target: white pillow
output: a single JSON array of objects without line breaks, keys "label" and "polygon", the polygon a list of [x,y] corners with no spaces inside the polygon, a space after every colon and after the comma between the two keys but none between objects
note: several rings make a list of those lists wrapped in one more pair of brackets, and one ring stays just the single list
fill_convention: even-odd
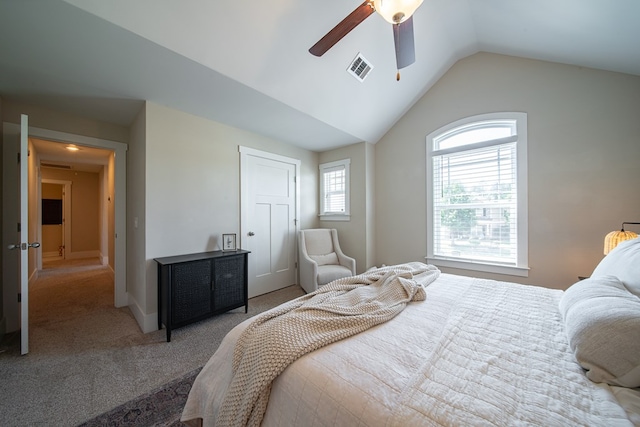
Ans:
[{"label": "white pillow", "polygon": [[591,277],[598,277],[610,275],[616,276],[619,280],[623,282],[627,289],[636,295],[640,297],[640,237],[620,243],[607,255],[602,260],[594,270]]},{"label": "white pillow", "polygon": [[339,263],[337,255],[335,252],[331,252],[331,253],[323,255],[309,255],[311,259],[315,261],[319,266],[326,265],[339,265]]},{"label": "white pillow", "polygon": [[586,279],[571,286],[563,295],[559,303],[559,310],[563,317],[568,340],[578,362],[587,371],[586,376],[593,381],[626,387],[640,387],[640,298],[629,291],[620,280],[614,276],[601,276],[601,277]]}]

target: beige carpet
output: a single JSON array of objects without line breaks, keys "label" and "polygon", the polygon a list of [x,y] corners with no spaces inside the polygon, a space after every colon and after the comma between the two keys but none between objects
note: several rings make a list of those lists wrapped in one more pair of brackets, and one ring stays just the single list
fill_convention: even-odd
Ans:
[{"label": "beige carpet", "polygon": [[241,308],[186,327],[172,331],[172,341],[167,343],[164,329],[143,335],[128,308],[114,309],[113,276],[109,269],[100,265],[97,259],[71,262],[48,262],[30,290],[30,353],[24,357],[19,354],[19,333],[8,334],[0,345],[0,426],[74,426],[156,388],[197,368],[203,366],[218,346],[223,336],[234,326],[247,318],[305,293],[299,286],[293,286],[251,299],[248,314]]}]

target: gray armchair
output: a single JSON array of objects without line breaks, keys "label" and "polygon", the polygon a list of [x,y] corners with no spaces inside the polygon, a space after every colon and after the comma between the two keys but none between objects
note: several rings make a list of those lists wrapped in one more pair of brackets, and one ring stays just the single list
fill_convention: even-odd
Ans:
[{"label": "gray armchair", "polygon": [[341,250],[336,229],[308,229],[299,231],[299,239],[298,243],[301,287],[308,293],[315,291],[319,287],[337,279],[356,275],[356,259],[347,256]]}]

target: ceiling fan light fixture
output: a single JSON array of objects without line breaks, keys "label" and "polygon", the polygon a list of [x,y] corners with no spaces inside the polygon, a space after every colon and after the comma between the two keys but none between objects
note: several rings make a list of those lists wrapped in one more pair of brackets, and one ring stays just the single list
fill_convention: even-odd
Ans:
[{"label": "ceiling fan light fixture", "polygon": [[392,24],[399,24],[410,18],[421,4],[422,4],[423,0],[373,0],[375,11],[383,17],[388,22]]}]

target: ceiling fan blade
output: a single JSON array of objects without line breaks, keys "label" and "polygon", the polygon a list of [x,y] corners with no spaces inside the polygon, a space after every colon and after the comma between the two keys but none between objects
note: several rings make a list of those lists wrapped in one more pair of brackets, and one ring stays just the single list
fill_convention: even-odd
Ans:
[{"label": "ceiling fan blade", "polygon": [[310,53],[316,56],[321,56],[325,53],[346,35],[375,11],[372,2],[369,0],[365,0],[361,5],[352,12],[323,37],[313,46],[309,50]]},{"label": "ceiling fan blade", "polygon": [[394,40],[396,56],[397,68],[398,70],[408,66],[415,62],[415,50],[413,24],[413,16],[399,24],[394,24],[393,27]]}]

